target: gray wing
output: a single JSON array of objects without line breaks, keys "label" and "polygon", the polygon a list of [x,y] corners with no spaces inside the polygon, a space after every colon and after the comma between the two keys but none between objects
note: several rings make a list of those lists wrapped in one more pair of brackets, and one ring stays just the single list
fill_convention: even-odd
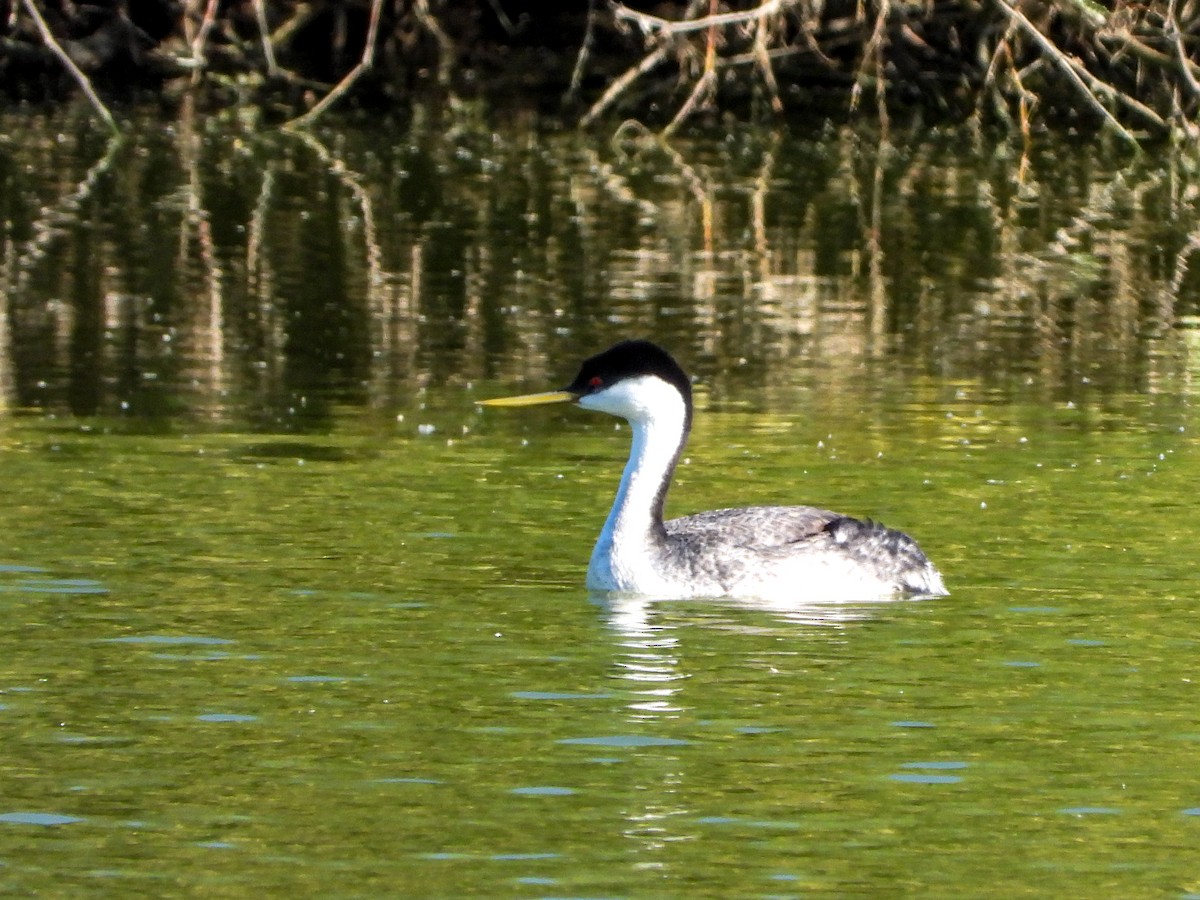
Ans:
[{"label": "gray wing", "polygon": [[942,578],[915,542],[905,534],[869,520],[860,520],[815,507],[750,507],[706,512],[665,521],[670,559],[696,581],[715,581],[727,592],[754,568],[800,555],[833,553],[899,591],[926,594],[946,594]]},{"label": "gray wing", "polygon": [[698,538],[719,537],[723,543],[765,549],[793,544],[823,533],[830,523],[844,517],[829,510],[803,506],[773,506],[713,510],[670,520],[664,523],[668,535],[688,535]]}]

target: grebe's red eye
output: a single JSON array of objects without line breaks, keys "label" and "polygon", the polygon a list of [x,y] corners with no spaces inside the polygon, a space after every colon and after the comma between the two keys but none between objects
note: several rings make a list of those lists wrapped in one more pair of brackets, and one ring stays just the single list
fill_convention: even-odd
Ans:
[{"label": "grebe's red eye", "polygon": [[589,381],[589,386],[595,388],[600,387],[603,383],[603,379],[598,376],[593,376]]}]

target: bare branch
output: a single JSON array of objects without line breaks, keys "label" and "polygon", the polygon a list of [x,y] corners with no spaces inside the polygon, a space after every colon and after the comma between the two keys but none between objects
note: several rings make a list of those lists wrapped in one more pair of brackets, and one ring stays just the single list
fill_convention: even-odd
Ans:
[{"label": "bare branch", "polygon": [[1200,97],[1200,87],[1194,70],[1195,65],[1188,56],[1183,43],[1182,31],[1179,26],[1177,16],[1177,0],[1170,0],[1168,8],[1166,28],[1167,37],[1171,40],[1184,82],[1194,98]]},{"label": "bare branch", "polygon": [[[672,48],[672,41],[666,41],[648,54],[636,65],[628,69],[617,78],[581,119],[581,125],[585,127],[593,122],[639,77],[664,62]],[[684,14],[684,21],[693,21],[688,18],[699,10],[703,0],[691,0]]]},{"label": "bare branch", "polygon": [[62,63],[79,85],[101,119],[114,134],[119,134],[120,130],[110,112],[95,92],[88,78],[75,63],[54,37],[33,0],[23,0],[23,5],[33,19],[38,30],[45,44]]},{"label": "bare branch", "polygon": [[289,45],[293,38],[321,12],[315,3],[301,2],[295,5],[291,17],[280,25],[270,36],[272,47],[279,48]]},{"label": "bare branch", "polygon": [[761,20],[755,27],[755,34],[753,54],[769,92],[773,111],[779,113],[783,111],[783,106],[769,51],[768,40],[768,29]]},{"label": "bare branch", "polygon": [[670,20],[633,10],[620,3],[613,8],[614,16],[619,20],[631,21],[647,34],[658,32],[675,35],[758,20],[782,11],[796,4],[796,0],[768,0],[760,6],[750,10],[730,13],[715,14],[696,19]]},{"label": "bare branch", "polygon": [[643,74],[651,70],[664,62],[668,54],[668,49],[664,47],[659,47],[646,56],[636,65],[629,69],[616,79],[581,119],[581,125],[586,127],[596,120],[620,95],[630,84]]},{"label": "bare branch", "polygon": [[588,0],[588,11],[584,34],[572,73],[570,84],[565,98],[570,100],[576,97],[581,86],[583,75],[594,40],[595,21],[597,17],[596,0]]},{"label": "bare branch", "polygon": [[218,0],[208,0],[203,17],[200,29],[193,39],[191,47],[192,51],[193,63],[195,67],[193,77],[195,77],[204,66],[206,59],[206,48],[208,36],[214,26],[219,4]]},{"label": "bare branch", "polygon": [[421,24],[432,34],[439,47],[438,76],[438,83],[443,86],[449,86],[452,62],[455,50],[453,42],[429,9],[428,0],[414,0],[413,10]]},{"label": "bare branch", "polygon": [[306,113],[284,124],[283,130],[297,130],[309,127],[322,114],[353,87],[354,83],[373,66],[379,22],[382,10],[383,0],[372,0],[368,30],[362,56],[359,63],[320,101]]},{"label": "bare branch", "polygon": [[682,123],[700,104],[712,90],[716,83],[716,76],[715,69],[710,69],[705,71],[697,81],[689,97],[679,109],[669,124],[663,130],[661,135],[664,139],[674,132]]},{"label": "bare branch", "polygon": [[[1040,46],[1047,55],[1077,88],[1087,105],[1095,111],[1121,136],[1129,142],[1136,145],[1136,139],[1097,98],[1089,83],[1110,95],[1118,93],[1110,86],[1101,82],[1077,62],[1069,58],[1022,13],[1006,0],[993,0],[999,8]],[[1154,116],[1159,126],[1163,126],[1162,120]]]},{"label": "bare branch", "polygon": [[278,74],[278,68],[270,35],[265,6],[265,0],[254,0],[254,9],[258,26],[268,73],[272,78]]}]

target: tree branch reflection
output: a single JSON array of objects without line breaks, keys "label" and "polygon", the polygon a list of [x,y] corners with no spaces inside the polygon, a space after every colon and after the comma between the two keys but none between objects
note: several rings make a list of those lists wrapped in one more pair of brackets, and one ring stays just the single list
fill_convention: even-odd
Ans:
[{"label": "tree branch reflection", "polygon": [[[1177,321],[1193,314],[1200,175],[1183,155],[1134,163],[1031,146],[1022,181],[1013,181],[1014,159],[970,132],[870,139],[844,129],[802,139],[774,133],[665,141],[630,127],[607,149],[581,134],[543,133],[529,120],[493,127],[467,114],[417,116],[400,131],[256,135],[251,122],[198,120],[185,108],[174,126],[109,141],[98,159],[53,138],[54,121],[16,143],[0,201],[8,227],[0,271],[7,300],[6,403],[79,412],[191,417],[215,423],[249,419],[267,428],[323,428],[342,401],[387,411],[410,405],[425,390],[491,379],[548,384],[597,347],[630,333],[651,335],[675,348],[720,402],[731,384],[751,385],[763,404],[798,380],[853,392],[865,366],[898,365],[989,383],[1030,381],[1054,397],[1089,391],[1162,390],[1186,369]],[[64,381],[72,370],[90,386],[71,395]]]}]

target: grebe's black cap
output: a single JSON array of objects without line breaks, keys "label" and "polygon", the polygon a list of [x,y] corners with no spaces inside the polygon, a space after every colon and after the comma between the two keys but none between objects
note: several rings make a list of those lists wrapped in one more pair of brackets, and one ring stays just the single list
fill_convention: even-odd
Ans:
[{"label": "grebe's black cap", "polygon": [[625,379],[645,375],[656,376],[678,388],[690,410],[692,401],[691,385],[687,375],[668,352],[651,341],[638,339],[622,341],[584,361],[575,379],[564,390],[578,396],[583,396],[603,390]]}]

